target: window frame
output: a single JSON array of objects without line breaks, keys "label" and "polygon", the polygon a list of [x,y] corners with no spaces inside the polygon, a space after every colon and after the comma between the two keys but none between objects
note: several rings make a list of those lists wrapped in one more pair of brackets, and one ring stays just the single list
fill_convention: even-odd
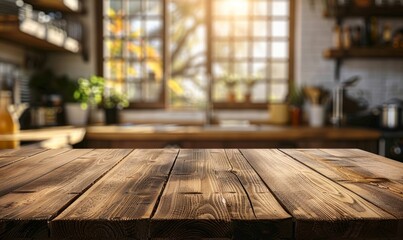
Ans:
[{"label": "window frame", "polygon": [[[162,38],[163,64],[162,90],[158,101],[154,102],[130,102],[128,109],[167,109],[167,85],[166,77],[169,73],[170,63],[170,59],[167,53],[167,23],[169,20],[169,14],[167,14],[167,0],[162,0],[163,4],[163,20],[162,31],[164,36]],[[99,76],[104,76],[104,22],[103,24],[104,16],[104,2],[103,0],[96,3],[95,23],[96,29],[96,74]],[[289,0],[289,23],[288,34],[289,38],[288,43],[288,91],[294,83],[295,42],[295,0]],[[207,52],[206,61],[206,68],[207,72],[211,77],[213,60],[212,45],[213,44],[212,33],[213,26],[212,19],[212,0],[207,0],[206,5],[206,30],[207,34],[206,39]],[[270,101],[268,100],[262,103],[242,102],[212,102],[213,109],[266,109]],[[206,95],[211,99],[213,92],[213,82],[211,87]]]}]

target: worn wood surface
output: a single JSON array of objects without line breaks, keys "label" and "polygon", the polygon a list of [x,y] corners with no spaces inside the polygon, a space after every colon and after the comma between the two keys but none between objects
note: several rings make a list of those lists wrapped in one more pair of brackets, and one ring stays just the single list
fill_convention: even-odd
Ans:
[{"label": "worn wood surface", "polygon": [[356,149],[163,149],[123,149],[39,150],[26,149],[0,151],[0,158],[6,164],[0,165],[0,239],[248,239],[403,239],[402,193],[403,189],[403,167],[401,163]]},{"label": "worn wood surface", "polygon": [[[13,238],[24,238],[33,237],[37,238],[47,234],[48,232],[47,222],[54,217],[91,185],[130,152],[130,150],[110,150],[99,149],[90,152],[77,158],[72,161],[25,185],[0,198],[0,213],[1,225],[0,237]],[[30,227],[35,225],[35,228]]]},{"label": "worn wood surface", "polygon": [[45,152],[47,150],[45,149],[35,148],[37,149],[26,149],[20,150],[10,149],[0,150],[0,168],[27,158],[34,155]]},{"label": "worn wood surface", "polygon": [[314,239],[327,238],[342,239],[379,237],[379,238],[396,236],[398,225],[398,219],[380,208],[364,199],[352,191],[348,190],[312,169],[295,160],[291,157],[278,150],[241,150],[241,151],[264,181],[270,188],[284,206],[294,218],[296,223],[295,234],[298,239]]},{"label": "worn wood surface", "polygon": [[113,169],[69,207],[60,215],[53,220],[50,225],[52,236],[63,238],[65,236],[72,238],[99,238],[106,239],[123,238],[146,239],[148,238],[149,221],[162,190],[176,157],[178,150],[134,150],[134,152],[124,159],[118,166]]}]

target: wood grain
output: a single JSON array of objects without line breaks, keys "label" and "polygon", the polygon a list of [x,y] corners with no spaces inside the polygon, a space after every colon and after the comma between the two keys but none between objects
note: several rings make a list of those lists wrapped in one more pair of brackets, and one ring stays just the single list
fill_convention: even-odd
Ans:
[{"label": "wood grain", "polygon": [[[151,222],[151,237],[157,239],[221,238],[244,239],[267,239],[290,238],[292,234],[292,224],[290,216],[286,213],[257,175],[237,150],[181,150],[161,199],[159,206]],[[249,176],[251,181],[246,180]]]},{"label": "wood grain", "polygon": [[49,233],[48,222],[59,213],[70,203],[85,190],[129,153],[132,150],[109,150],[99,149],[88,153],[79,157],[44,176],[39,178],[32,182],[27,184],[0,198],[0,229],[6,231],[0,231],[0,238],[14,238],[43,237]]},{"label": "wood grain", "polygon": [[167,184],[161,197],[159,205],[151,221],[150,231],[152,238],[173,238],[177,239],[198,238],[231,238],[231,218],[226,208],[225,199],[220,191],[220,187],[213,168],[211,167],[212,163],[209,159],[211,156],[207,150],[198,150],[180,150],[178,157]]},{"label": "wood grain", "polygon": [[37,148],[35,149],[9,149],[0,151],[0,168],[19,161],[23,160],[27,158],[46,151],[46,149]]},{"label": "wood grain", "polygon": [[0,169],[0,197],[42,176],[51,172],[61,166],[91,151],[92,150],[83,150],[85,149],[75,150],[60,149],[58,150],[50,150],[44,153],[45,156],[41,155],[35,155],[26,159],[4,167]]},{"label": "wood grain", "polygon": [[[224,151],[231,168],[224,171],[220,170],[217,175],[220,181],[221,188],[224,193],[224,197],[226,200],[227,206],[233,222],[233,234],[235,239],[290,239],[292,236],[293,228],[291,216],[287,213],[277,201],[264,183],[246,160],[238,150],[228,149]],[[218,163],[215,156],[214,163]],[[240,211],[247,206],[244,212]],[[249,213],[249,208],[253,213]]]},{"label": "wood grain", "polygon": [[148,239],[149,220],[166,181],[169,173],[177,155],[178,151],[173,149],[151,150],[142,150],[138,149],[133,152],[82,195],[63,212],[50,223],[51,236],[55,238],[68,238],[72,239],[79,238],[95,239],[99,238],[106,239],[126,238],[143,239]]},{"label": "wood grain", "polygon": [[269,187],[276,197],[294,218],[295,224],[295,237],[298,239],[356,239],[379,238],[389,238],[396,237],[396,230],[398,226],[398,220],[394,217],[356,194],[348,190],[278,150],[240,150],[255,170]]}]

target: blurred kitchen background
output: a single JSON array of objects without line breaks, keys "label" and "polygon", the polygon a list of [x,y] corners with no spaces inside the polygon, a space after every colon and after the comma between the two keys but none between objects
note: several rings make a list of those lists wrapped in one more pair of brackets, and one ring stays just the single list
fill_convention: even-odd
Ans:
[{"label": "blurred kitchen background", "polygon": [[[66,102],[81,102],[81,107],[86,107],[85,126],[157,124],[168,124],[184,126],[203,126],[209,124],[240,126],[251,125],[270,125],[283,127],[338,128],[342,131],[346,127],[379,130],[378,153],[394,152],[392,157],[401,159],[403,150],[403,105],[403,1],[391,0],[162,0],[1,0],[0,5],[0,79],[3,96],[7,95],[19,117],[20,130],[69,125]],[[119,112],[117,117],[106,118],[107,105]],[[69,114],[76,120],[80,114]],[[83,122],[72,124],[83,126]]]}]

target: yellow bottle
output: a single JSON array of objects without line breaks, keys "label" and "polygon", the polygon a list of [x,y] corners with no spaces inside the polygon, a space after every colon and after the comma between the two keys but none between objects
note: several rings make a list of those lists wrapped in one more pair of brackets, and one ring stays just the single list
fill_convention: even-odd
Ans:
[{"label": "yellow bottle", "polygon": [[11,93],[8,91],[0,91],[0,149],[18,148],[19,146],[19,141],[15,140],[7,140],[7,141],[2,139],[1,134],[16,134],[19,132],[19,128],[20,128],[17,116],[9,111],[9,108],[11,104]]}]

